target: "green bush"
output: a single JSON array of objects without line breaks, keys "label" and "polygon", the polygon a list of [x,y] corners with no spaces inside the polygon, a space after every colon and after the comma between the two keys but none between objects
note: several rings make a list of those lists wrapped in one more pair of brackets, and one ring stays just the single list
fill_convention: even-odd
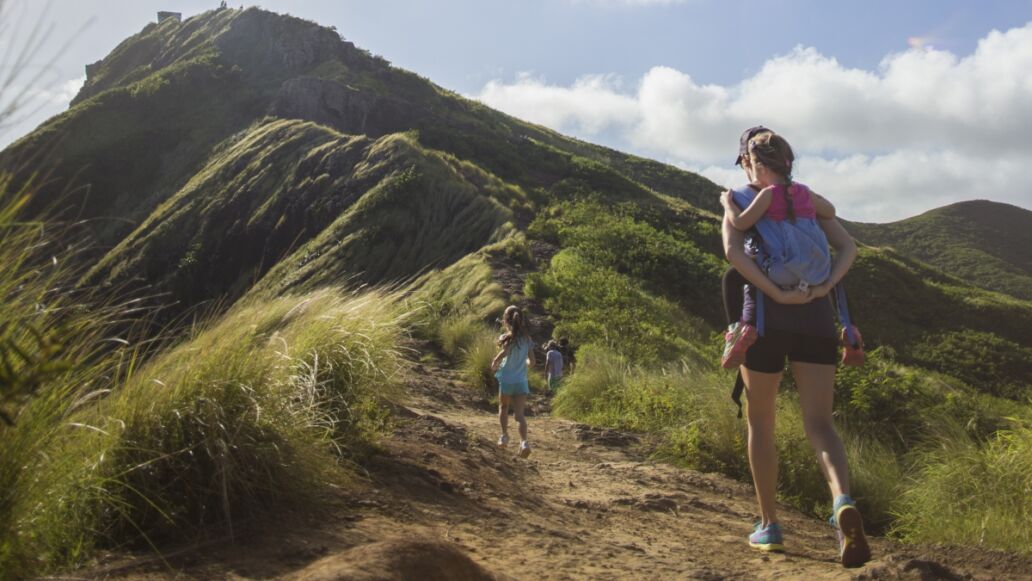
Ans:
[{"label": "green bush", "polygon": [[1032,349],[990,333],[964,329],[929,336],[911,346],[909,350],[911,356],[923,366],[939,370],[979,388],[982,392],[1019,401],[1025,401],[1032,397],[1032,373],[1029,369],[1029,363],[1032,359]]},{"label": "green bush", "polygon": [[574,344],[594,343],[603,345],[640,364],[674,361],[681,358],[700,359],[696,345],[703,336],[701,322],[689,316],[671,301],[656,296],[643,289],[641,284],[629,276],[591,263],[574,250],[564,250],[553,257],[547,272],[529,277],[524,289],[530,298],[543,299],[545,309],[561,315],[554,334],[568,336]]},{"label": "green bush", "polygon": [[595,266],[610,269],[643,283],[649,292],[674,301],[693,312],[704,316],[712,324],[722,323],[722,316],[712,308],[720,302],[720,275],[724,267],[715,255],[699,248],[692,234],[701,226],[693,221],[677,222],[670,218],[671,209],[662,217],[653,218],[661,227],[637,216],[649,213],[639,205],[623,204],[613,207],[591,200],[561,203],[540,214],[529,228],[530,235],[551,240],[566,249],[574,249],[583,260]]}]

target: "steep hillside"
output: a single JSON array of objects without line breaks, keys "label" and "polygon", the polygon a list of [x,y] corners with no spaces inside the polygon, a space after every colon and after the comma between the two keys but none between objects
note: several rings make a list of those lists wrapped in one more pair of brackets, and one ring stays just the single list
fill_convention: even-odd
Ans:
[{"label": "steep hillside", "polygon": [[487,180],[467,169],[468,179],[454,161],[424,151],[406,134],[388,135],[375,140],[362,136],[345,136],[323,126],[292,120],[270,120],[252,128],[221,148],[194,177],[94,266],[85,281],[118,284],[137,279],[166,290],[188,305],[218,296],[234,301],[274,266],[276,282],[265,282],[280,291],[350,280],[377,283],[405,278],[432,266],[446,265],[502,236],[513,212],[504,204],[519,203],[520,192],[484,183],[479,188],[468,180]]},{"label": "steep hillside", "polygon": [[[57,204],[76,217],[105,219],[97,230],[102,245],[116,243],[203,168],[217,146],[268,115],[313,121],[347,134],[362,134],[374,138],[415,129],[421,144],[474,162],[503,179],[531,190],[582,177],[570,171],[571,154],[607,164],[595,173],[613,173],[610,166],[640,184],[714,208],[717,187],[702,178],[664,165],[574,140],[512,118],[455,95],[342,40],[334,31],[303,20],[254,9],[211,11],[180,22],[170,19],[149,26],[117,47],[107,58],[89,67],[88,80],[69,111],[53,119],[6,150],[0,158],[0,166],[27,176],[47,160],[49,180],[41,204]],[[598,174],[595,181],[616,178]]]},{"label": "steep hillside", "polygon": [[887,224],[847,223],[847,228],[853,236],[865,243],[874,246],[889,246],[908,256],[924,261],[977,287],[1002,292],[1027,300],[1032,300],[1032,212],[1012,205],[982,200],[957,203],[932,210],[918,216]]}]

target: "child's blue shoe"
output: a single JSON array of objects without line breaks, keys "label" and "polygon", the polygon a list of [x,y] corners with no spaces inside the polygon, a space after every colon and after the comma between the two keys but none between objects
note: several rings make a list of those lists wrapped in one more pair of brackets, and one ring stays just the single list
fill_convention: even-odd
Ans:
[{"label": "child's blue shoe", "polygon": [[830,520],[831,524],[835,526],[840,548],[840,561],[843,567],[858,567],[869,561],[871,556],[870,549],[864,533],[861,515],[850,495],[841,495],[834,500],[833,514]]},{"label": "child's blue shoe", "polygon": [[766,527],[762,527],[761,523],[757,523],[754,532],[749,537],[749,545],[763,551],[784,551],[783,536],[779,523],[771,523]]}]

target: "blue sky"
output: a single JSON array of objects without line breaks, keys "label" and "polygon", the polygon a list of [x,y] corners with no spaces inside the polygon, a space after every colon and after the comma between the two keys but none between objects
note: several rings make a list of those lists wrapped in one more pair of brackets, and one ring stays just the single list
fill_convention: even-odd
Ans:
[{"label": "blue sky", "polygon": [[[1009,108],[1030,109],[1032,88],[1012,86],[1032,47],[1032,0],[966,2],[946,0],[846,2],[790,0],[762,2],[739,0],[265,0],[260,6],[336,26],[345,38],[437,83],[506,111],[586,139],[683,166],[727,184],[739,178],[730,166],[739,130],[757,120],[784,133],[801,153],[797,177],[836,201],[847,218],[877,221],[895,220],[955,200],[989,197],[1032,208],[1032,196],[1016,189],[1029,153],[1019,146],[1012,159],[985,145],[1017,143]],[[33,92],[34,113],[0,134],[2,146],[66,106],[82,77],[83,65],[102,58],[121,40],[143,27],[160,10],[177,10],[189,15],[217,6],[218,1],[84,0],[6,0],[3,37],[14,42],[41,18],[48,28],[36,65],[45,69]],[[950,80],[970,85],[963,91],[948,88]],[[958,120],[968,107],[973,117]]]}]

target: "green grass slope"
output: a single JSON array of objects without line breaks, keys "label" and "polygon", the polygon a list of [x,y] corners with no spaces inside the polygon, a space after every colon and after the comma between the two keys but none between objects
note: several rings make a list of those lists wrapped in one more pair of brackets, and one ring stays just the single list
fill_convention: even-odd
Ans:
[{"label": "green grass slope", "polygon": [[507,204],[517,207],[524,202],[522,193],[457,160],[423,150],[409,136],[392,134],[375,140],[362,136],[347,136],[309,122],[268,119],[223,145],[202,170],[93,267],[84,282],[114,285],[137,280],[146,282],[153,291],[166,292],[179,304],[192,305],[217,296],[231,302],[245,293],[272,268],[274,272],[264,286],[277,292],[352,282],[383,282],[411,278],[430,266],[444,266],[498,238],[512,217]]},{"label": "green grass slope", "polygon": [[932,210],[918,216],[887,224],[847,223],[847,228],[854,237],[871,246],[889,246],[910,257],[924,261],[977,287],[1003,292],[1026,300],[1032,300],[1032,212],[1012,205],[982,200],[957,203]]},{"label": "green grass slope", "polygon": [[256,9],[210,11],[177,23],[173,19],[150,25],[118,46],[107,58],[91,66],[86,84],[68,112],[56,117],[0,154],[0,168],[15,172],[22,181],[44,166],[50,179],[37,198],[41,204],[58,204],[68,216],[105,219],[94,231],[103,245],[114,245],[205,165],[216,146],[267,115],[313,121],[345,133],[375,137],[415,130],[424,146],[453,154],[529,191],[570,177],[568,158],[573,155],[614,167],[628,181],[713,208],[718,188],[706,180],[666,165],[574,140],[500,113],[445,90],[416,75],[397,68],[341,39],[335,31],[304,20]]}]

